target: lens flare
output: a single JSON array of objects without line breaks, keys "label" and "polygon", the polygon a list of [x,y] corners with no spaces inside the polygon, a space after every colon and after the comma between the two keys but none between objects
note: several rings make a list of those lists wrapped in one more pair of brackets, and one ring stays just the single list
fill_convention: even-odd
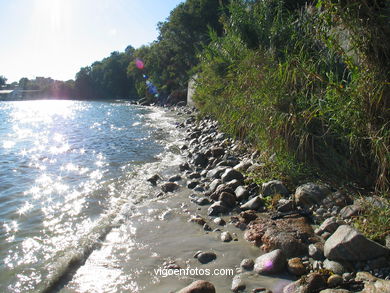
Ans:
[{"label": "lens flare", "polygon": [[138,59],[136,59],[135,62],[136,67],[139,69],[144,69],[144,62],[142,60]]}]

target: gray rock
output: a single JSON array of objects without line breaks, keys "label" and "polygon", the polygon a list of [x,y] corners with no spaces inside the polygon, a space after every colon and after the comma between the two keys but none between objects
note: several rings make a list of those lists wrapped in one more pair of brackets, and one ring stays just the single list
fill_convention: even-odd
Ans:
[{"label": "gray rock", "polygon": [[217,225],[222,226],[226,225],[226,221],[219,217],[216,218],[212,221]]},{"label": "gray rock", "polygon": [[242,279],[240,275],[235,275],[232,281],[231,290],[234,292],[238,292],[243,290],[247,287],[246,286]]},{"label": "gray rock", "polygon": [[208,159],[206,155],[202,153],[197,153],[199,154],[196,154],[193,160],[194,165],[202,167],[206,167],[208,163]]},{"label": "gray rock", "polygon": [[228,232],[223,232],[222,234],[221,232],[221,237],[220,237],[222,242],[229,242],[233,240],[233,239],[230,233]]},{"label": "gray rock", "polygon": [[235,193],[237,200],[237,201],[241,202],[247,200],[249,196],[249,192],[248,191],[245,187],[241,186],[239,186],[235,189]]},{"label": "gray rock", "polygon": [[208,208],[208,215],[211,216],[217,216],[221,214],[229,212],[228,211],[228,209],[220,202],[218,201],[214,203]]},{"label": "gray rock", "polygon": [[224,155],[225,153],[225,149],[221,147],[214,147],[210,149],[210,152],[213,157],[219,157]]},{"label": "gray rock", "polygon": [[226,170],[221,177],[222,181],[223,182],[225,183],[230,181],[234,179],[236,179],[240,181],[243,181],[244,177],[240,172],[235,170],[231,168],[230,168]]},{"label": "gray rock", "polygon": [[327,258],[331,260],[362,261],[367,260],[389,255],[389,249],[375,242],[368,239],[351,227],[347,225],[339,226],[332,236],[327,239],[324,246],[324,253]]},{"label": "gray rock", "polygon": [[313,244],[311,244],[309,245],[308,250],[309,256],[316,260],[320,260],[324,259],[324,250],[323,246],[324,246],[321,242],[317,242]]},{"label": "gray rock", "polygon": [[354,204],[346,206],[340,210],[339,216],[345,219],[350,217],[355,216],[362,212],[363,210],[363,208],[358,204]]},{"label": "gray rock", "polygon": [[351,293],[351,291],[344,289],[324,289],[326,290],[322,290],[318,293]]},{"label": "gray rock", "polygon": [[236,179],[234,179],[226,183],[226,186],[232,189],[233,190],[234,190],[239,186],[243,183],[242,182]]},{"label": "gray rock", "polygon": [[340,225],[341,224],[345,224],[339,221],[338,221],[336,217],[330,217],[325,220],[316,231],[316,234],[320,235],[321,234],[324,232],[334,233]]},{"label": "gray rock", "polygon": [[240,267],[244,269],[245,270],[249,270],[247,271],[253,270],[254,265],[254,261],[251,259],[243,259],[240,264]]},{"label": "gray rock", "polygon": [[207,205],[211,204],[211,202],[208,198],[204,197],[199,197],[201,198],[198,198],[195,200],[196,204],[197,204],[201,206]]},{"label": "gray rock", "polygon": [[280,273],[285,270],[286,264],[286,258],[284,254],[281,249],[276,249],[257,258],[256,258],[254,266],[254,270],[256,273],[263,274],[275,274]]},{"label": "gray rock", "polygon": [[213,252],[200,252],[196,257],[200,263],[205,264],[210,262],[216,259],[217,257],[215,253]]},{"label": "gray rock", "polygon": [[182,179],[180,175],[176,175],[171,177],[167,180],[170,182],[176,182],[181,180]]},{"label": "gray rock", "polygon": [[236,204],[236,198],[234,194],[227,192],[222,192],[219,196],[219,200],[221,203],[223,205],[228,208],[233,208]]},{"label": "gray rock", "polygon": [[294,201],[290,199],[285,199],[283,198],[279,200],[277,206],[277,210],[280,212],[289,212],[295,210],[295,206]]},{"label": "gray rock", "polygon": [[147,179],[147,181],[151,183],[151,184],[155,186],[157,185],[157,181],[162,179],[161,178],[158,174],[156,174]]},{"label": "gray rock", "polygon": [[244,210],[258,210],[265,205],[264,204],[263,200],[259,197],[261,196],[257,196],[250,200],[246,203],[240,206],[241,209]]},{"label": "gray rock", "polygon": [[325,186],[312,183],[307,183],[298,187],[295,192],[294,197],[295,203],[305,209],[310,209],[313,205],[318,204],[330,193],[330,190]]},{"label": "gray rock", "polygon": [[215,179],[210,183],[209,188],[210,192],[213,193],[222,182],[220,179]]},{"label": "gray rock", "polygon": [[192,179],[196,179],[201,178],[201,177],[200,173],[197,172],[193,172],[189,174],[188,173],[187,178]]},{"label": "gray rock", "polygon": [[288,196],[289,193],[287,189],[280,180],[273,180],[262,184],[262,193],[264,197],[271,196],[278,194],[279,194],[283,196]]},{"label": "gray rock", "polygon": [[216,291],[214,286],[212,283],[202,280],[197,280],[186,287],[177,292],[178,293],[215,293]]},{"label": "gray rock", "polygon": [[188,188],[190,189],[194,189],[196,187],[200,184],[200,182],[196,180],[191,180],[193,181],[189,181],[187,185]]},{"label": "gray rock", "polygon": [[346,272],[345,268],[344,267],[341,263],[334,261],[328,260],[330,259],[325,259],[323,263],[323,267],[326,269],[331,271],[336,274],[341,275]]},{"label": "gray rock", "polygon": [[219,179],[223,173],[227,170],[227,167],[223,167],[219,166],[221,167],[217,167],[209,171],[208,172],[206,176],[208,178],[212,178]]},{"label": "gray rock", "polygon": [[179,189],[179,185],[173,182],[168,182],[161,185],[161,187],[162,191],[165,192],[172,192],[178,189]]},{"label": "gray rock", "polygon": [[244,160],[242,161],[233,168],[234,169],[241,172],[245,172],[252,164],[249,160]]}]

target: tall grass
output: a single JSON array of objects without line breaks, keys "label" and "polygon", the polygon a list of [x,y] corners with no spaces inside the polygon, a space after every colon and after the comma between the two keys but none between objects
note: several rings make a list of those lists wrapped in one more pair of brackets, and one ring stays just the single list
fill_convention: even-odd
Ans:
[{"label": "tall grass", "polygon": [[[202,111],[217,118],[228,132],[252,143],[262,150],[271,150],[276,152],[280,158],[281,166],[289,166],[288,172],[294,172],[291,163],[307,162],[338,178],[356,181],[360,184],[385,191],[389,189],[389,166],[390,162],[389,147],[390,134],[389,87],[389,61],[390,43],[382,44],[379,39],[386,34],[385,16],[389,17],[389,5],[372,7],[380,12],[370,12],[370,20],[362,21],[361,8],[344,0],[320,1],[314,5],[304,5],[292,8],[290,1],[270,0],[258,1],[232,0],[230,15],[223,18],[225,35],[219,38],[212,33],[213,41],[205,49],[201,57],[195,100]],[[375,23],[377,28],[369,27]],[[371,17],[379,18],[376,22]],[[349,13],[344,12],[347,6]]]}]

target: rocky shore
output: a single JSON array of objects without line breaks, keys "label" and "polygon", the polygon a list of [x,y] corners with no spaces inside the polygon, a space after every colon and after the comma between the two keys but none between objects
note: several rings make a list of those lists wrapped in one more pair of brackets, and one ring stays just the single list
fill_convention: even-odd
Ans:
[{"label": "rocky shore", "polygon": [[[193,215],[190,221],[197,225],[201,225],[206,233],[219,233],[221,242],[229,242],[237,240],[236,232],[224,230],[227,218],[238,230],[244,231],[244,238],[259,248],[259,256],[255,259],[246,258],[237,264],[237,272],[232,281],[231,292],[273,292],[268,288],[259,287],[248,291],[246,281],[257,275],[268,275],[289,274],[293,280],[278,291],[283,293],[304,292],[338,293],[357,292],[390,293],[390,240],[388,234],[386,247],[367,238],[352,226],[352,219],[364,209],[361,199],[355,199],[352,195],[323,183],[309,182],[296,186],[294,190],[288,189],[284,183],[277,179],[259,185],[247,179],[247,175],[262,167],[258,152],[253,152],[219,131],[217,122],[208,118],[198,121],[193,109],[181,108],[177,115],[188,115],[189,119],[177,126],[186,132],[186,141],[181,147],[181,151],[187,162],[179,166],[178,174],[170,178],[166,183],[157,175],[147,179],[151,184],[161,186],[161,193],[171,193],[180,188],[178,181],[186,181],[186,187],[194,192],[188,199],[203,208],[207,207],[207,216]],[[178,291],[182,293],[201,293],[216,292],[214,285],[204,280],[199,280]],[[202,265],[216,260],[219,256],[205,247],[203,251],[194,252],[194,256]],[[380,206],[389,203],[375,197],[366,199]],[[166,268],[174,270],[179,268],[174,264],[169,264]]]}]

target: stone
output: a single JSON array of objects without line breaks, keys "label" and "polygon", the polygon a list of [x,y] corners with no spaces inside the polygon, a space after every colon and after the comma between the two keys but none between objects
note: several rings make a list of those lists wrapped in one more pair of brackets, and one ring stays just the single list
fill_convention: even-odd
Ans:
[{"label": "stone", "polygon": [[195,180],[191,180],[193,181],[188,182],[187,186],[189,189],[193,189],[198,186],[200,182]]},{"label": "stone", "polygon": [[214,293],[216,292],[215,288],[213,284],[207,281],[201,280],[197,280],[186,287],[177,292],[178,293]]},{"label": "stone", "polygon": [[179,185],[173,182],[167,182],[161,185],[161,187],[162,191],[167,193],[168,192],[172,192],[178,189],[179,189]]},{"label": "stone", "polygon": [[208,215],[211,216],[217,216],[221,214],[223,214],[228,212],[228,209],[220,202],[218,201],[214,203],[208,208]]},{"label": "stone", "polygon": [[246,286],[242,279],[240,275],[235,275],[237,276],[234,276],[232,281],[231,290],[234,292],[238,292],[244,290],[245,290]]},{"label": "stone", "polygon": [[210,199],[209,199],[205,197],[200,197],[201,198],[197,198],[195,201],[195,203],[201,206],[207,205],[211,204],[211,203]]},{"label": "stone", "polygon": [[210,183],[209,187],[209,191],[212,193],[216,191],[214,190],[218,189],[216,188],[223,182],[219,179],[215,179]]},{"label": "stone", "polygon": [[219,217],[216,218],[212,221],[217,225],[222,226],[226,225],[226,221]]},{"label": "stone", "polygon": [[254,270],[256,273],[263,274],[275,274],[283,272],[285,268],[286,264],[286,258],[282,250],[280,249],[276,249],[257,258],[256,258],[254,266]]},{"label": "stone", "polygon": [[183,172],[184,171],[189,170],[191,169],[188,163],[184,163],[179,165],[179,170]]},{"label": "stone", "polygon": [[246,210],[248,211],[244,211],[239,214],[239,221],[245,223],[245,224],[249,224],[249,223],[254,220],[259,216],[257,216],[255,211],[253,210]]},{"label": "stone", "polygon": [[253,270],[254,265],[254,261],[251,259],[243,259],[240,264],[240,267],[244,269],[244,270],[248,270],[249,271]]},{"label": "stone", "polygon": [[389,249],[375,242],[368,239],[361,234],[353,228],[347,225],[341,225],[326,241],[324,247],[324,251],[325,257],[331,260],[361,261],[368,260],[380,257],[389,255]]},{"label": "stone", "polygon": [[287,263],[287,268],[290,273],[297,276],[300,276],[306,273],[306,269],[300,258],[296,257],[296,258],[289,259]]},{"label": "stone", "polygon": [[260,198],[260,196],[256,196],[244,204],[240,206],[241,210],[258,210],[264,206],[264,202],[263,199]]},{"label": "stone", "polygon": [[350,217],[355,216],[362,212],[363,210],[363,208],[358,204],[354,204],[343,207],[340,211],[339,216],[345,219]]},{"label": "stone", "polygon": [[208,159],[206,155],[202,153],[197,153],[199,154],[196,154],[193,160],[194,165],[202,167],[206,167],[208,163]]},{"label": "stone", "polygon": [[223,173],[227,170],[227,167],[220,166],[218,167],[217,167],[209,171],[208,172],[206,176],[208,178],[212,178],[219,179]]},{"label": "stone", "polygon": [[167,180],[170,182],[176,182],[181,180],[183,178],[179,175],[176,175],[171,177]]},{"label": "stone", "polygon": [[320,234],[319,235],[326,231],[326,232],[333,233],[335,232],[340,225],[341,224],[345,224],[339,221],[338,221],[336,217],[330,217],[325,220],[316,231],[316,234]]},{"label": "stone", "polygon": [[330,259],[325,259],[323,263],[323,267],[328,270],[331,271],[336,274],[341,275],[346,272],[345,268],[344,267],[341,263],[334,261],[328,260]]},{"label": "stone", "polygon": [[155,186],[157,185],[157,181],[162,179],[161,178],[158,174],[156,174],[147,179],[147,181],[151,183],[151,184]]},{"label": "stone", "polygon": [[247,169],[253,164],[248,160],[244,160],[242,161],[238,164],[233,167],[233,169],[237,170],[238,171],[243,172],[247,171]]},{"label": "stone", "polygon": [[280,180],[273,180],[262,184],[262,191],[263,197],[271,196],[279,194],[283,196],[288,196],[289,193],[287,189]]},{"label": "stone", "polygon": [[220,237],[222,242],[229,242],[233,240],[233,239],[230,233],[228,232],[223,232],[222,234],[221,232],[221,237]]},{"label": "stone", "polygon": [[205,264],[210,262],[216,259],[217,257],[215,253],[213,252],[202,252],[198,254],[197,255],[196,257],[200,263]]},{"label": "stone", "polygon": [[225,183],[230,181],[234,179],[236,179],[240,181],[243,181],[244,177],[240,172],[235,170],[231,168],[228,168],[223,174],[221,177],[222,181],[223,182]]},{"label": "stone", "polygon": [[290,212],[294,210],[295,210],[295,205],[294,201],[290,199],[285,199],[283,198],[279,200],[277,206],[277,211],[280,212],[284,213],[285,212]]},{"label": "stone", "polygon": [[232,189],[233,190],[234,190],[239,186],[241,185],[241,181],[237,180],[238,179],[234,179],[226,183],[226,186]]},{"label": "stone", "polygon": [[219,157],[224,155],[225,153],[225,149],[221,147],[214,147],[210,149],[210,152],[213,157]]},{"label": "stone", "polygon": [[344,289],[324,289],[326,290],[322,290],[318,293],[351,293],[351,291]]},{"label": "stone", "polygon": [[201,178],[201,176],[199,172],[193,172],[189,174],[188,173],[187,178],[192,179],[196,179]]},{"label": "stone", "polygon": [[243,186],[239,186],[234,190],[237,200],[237,201],[242,202],[248,199],[249,195],[249,194],[248,190],[244,187]]},{"label": "stone", "polygon": [[236,204],[236,198],[234,194],[227,192],[222,192],[219,196],[219,200],[221,203],[223,205],[228,208],[233,208]]},{"label": "stone", "polygon": [[258,246],[262,245],[262,249],[266,251],[270,251],[278,248],[283,250],[286,256],[290,258],[303,255],[307,253],[310,242],[309,240],[314,236],[314,232],[310,224],[307,219],[303,217],[295,218],[291,218],[287,217],[280,219],[273,220],[265,217],[258,217],[257,219],[248,224],[247,230],[244,235],[245,239]]},{"label": "stone", "polygon": [[307,183],[298,187],[295,192],[294,197],[295,203],[303,208],[308,210],[309,209],[314,205],[319,204],[330,192],[330,190],[325,186],[312,183]]},{"label": "stone", "polygon": [[362,293],[389,293],[390,291],[390,280],[377,279],[374,284],[368,283],[366,283]]},{"label": "stone", "polygon": [[200,216],[198,215],[194,216],[192,216],[189,221],[197,224],[203,226],[206,222],[206,220]]},{"label": "stone", "polygon": [[327,287],[327,284],[325,278],[320,273],[314,272],[315,273],[311,273],[306,276],[306,284],[307,292],[316,292]]},{"label": "stone", "polygon": [[311,244],[309,245],[308,250],[309,256],[316,260],[320,260],[324,259],[324,247],[323,243],[319,242],[315,242],[317,243]]},{"label": "stone", "polygon": [[334,274],[330,276],[327,280],[327,285],[330,287],[336,287],[342,284],[343,283],[343,279],[342,276],[341,276],[337,274]]}]

